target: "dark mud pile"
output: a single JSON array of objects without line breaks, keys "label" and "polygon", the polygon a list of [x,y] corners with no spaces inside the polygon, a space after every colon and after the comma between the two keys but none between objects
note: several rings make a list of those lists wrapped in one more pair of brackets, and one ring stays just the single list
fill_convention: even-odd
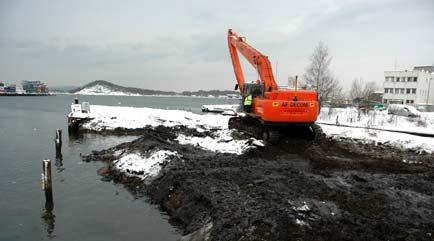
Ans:
[{"label": "dark mud pile", "polygon": [[[186,133],[190,135],[205,135],[211,133],[200,133],[184,128],[169,128],[159,127],[154,130],[148,129],[140,130],[141,138],[85,157],[84,161],[106,161],[109,167],[101,172],[105,179],[125,184],[135,195],[145,195],[169,214],[171,222],[181,229],[185,235],[183,240],[434,240],[434,156],[430,154],[421,154],[414,151],[404,151],[384,145],[367,145],[346,139],[334,140],[324,138],[315,144],[302,140],[283,140],[279,145],[250,150],[242,155],[215,153],[172,141],[178,133]],[[183,157],[166,163],[160,175],[152,181],[144,182],[140,179],[126,176],[113,168],[110,162],[118,158],[114,154],[116,150],[145,152],[153,149],[177,151]],[[241,134],[236,138],[244,138]]]}]

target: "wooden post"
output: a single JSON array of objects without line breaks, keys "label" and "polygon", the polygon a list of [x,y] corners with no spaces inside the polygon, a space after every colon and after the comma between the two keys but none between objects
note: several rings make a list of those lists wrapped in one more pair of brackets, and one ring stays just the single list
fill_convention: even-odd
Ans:
[{"label": "wooden post", "polygon": [[42,189],[45,193],[45,210],[44,210],[41,218],[45,223],[48,236],[50,239],[55,236],[52,235],[54,231],[55,216],[53,213],[54,206],[53,197],[52,179],[51,170],[51,162],[48,158],[48,160],[43,160],[42,164],[43,172],[41,175],[41,185]]},{"label": "wooden post", "polygon": [[55,143],[56,151],[56,159],[61,159],[62,157],[61,149],[62,145],[62,130],[58,129],[56,131]]},{"label": "wooden post", "polygon": [[45,204],[47,210],[50,211],[53,209],[53,193],[52,184],[51,165],[51,161],[49,160],[43,160],[42,165],[43,163],[43,172],[41,176],[41,181],[42,187],[45,192],[46,203]]}]

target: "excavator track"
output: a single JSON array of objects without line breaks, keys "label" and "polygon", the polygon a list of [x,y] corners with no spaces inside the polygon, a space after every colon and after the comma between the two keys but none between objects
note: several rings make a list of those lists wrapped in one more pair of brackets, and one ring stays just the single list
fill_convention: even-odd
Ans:
[{"label": "excavator track", "polygon": [[256,118],[251,117],[247,115],[248,116],[242,116],[233,117],[229,119],[229,129],[236,129],[249,135],[255,137],[253,138],[262,139],[263,137],[263,128],[259,120]]},{"label": "excavator track", "polygon": [[263,140],[265,145],[274,145],[279,143],[282,138],[290,138],[303,139],[311,141],[314,143],[320,143],[324,137],[321,127],[316,124],[307,125],[301,126],[294,126],[290,125],[286,126],[280,126],[266,125],[262,124],[258,118],[253,117],[249,115],[233,117],[228,122],[229,129],[236,129],[249,135],[257,139]]},{"label": "excavator track", "polygon": [[321,127],[317,124],[314,124],[310,126],[311,129],[313,134],[313,138],[312,139],[315,144],[319,144],[320,143],[325,139],[325,135]]}]

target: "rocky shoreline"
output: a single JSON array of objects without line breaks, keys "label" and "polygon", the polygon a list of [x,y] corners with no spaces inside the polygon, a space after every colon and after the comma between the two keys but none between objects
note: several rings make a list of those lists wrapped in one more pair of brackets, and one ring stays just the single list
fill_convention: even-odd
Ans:
[{"label": "rocky shoreline", "polygon": [[[334,139],[324,138],[315,144],[301,139],[287,139],[275,146],[249,148],[242,155],[214,152],[191,145],[182,145],[175,141],[177,135],[184,134],[191,136],[213,135],[212,130],[202,132],[184,127],[160,127],[134,130],[107,130],[105,134],[141,134],[140,138],[103,151],[95,151],[91,154],[83,157],[83,161],[102,161],[108,165],[99,171],[104,180],[124,184],[134,195],[147,197],[169,215],[170,221],[181,230],[184,236],[181,240],[434,240],[434,155],[426,153],[421,154],[411,150],[401,150],[385,145],[369,145],[346,139]],[[161,169],[158,175],[144,179],[117,169],[115,163],[123,153],[147,153],[161,150],[177,152],[178,156],[160,164]],[[233,139],[248,138],[242,134],[234,132]]]}]

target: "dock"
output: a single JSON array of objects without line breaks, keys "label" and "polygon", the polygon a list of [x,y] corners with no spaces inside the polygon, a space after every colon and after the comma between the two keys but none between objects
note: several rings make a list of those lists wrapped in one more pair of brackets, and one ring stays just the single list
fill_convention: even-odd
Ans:
[{"label": "dock", "polygon": [[20,96],[55,96],[55,94],[47,93],[27,93],[23,94],[15,93],[0,93],[0,97],[5,96],[3,97],[10,96],[15,96],[13,97]]},{"label": "dock", "polygon": [[68,132],[71,133],[77,132],[83,123],[93,119],[90,115],[90,107],[89,102],[83,102],[80,104],[78,99],[76,97],[71,105],[71,111],[67,116],[68,128]]}]

